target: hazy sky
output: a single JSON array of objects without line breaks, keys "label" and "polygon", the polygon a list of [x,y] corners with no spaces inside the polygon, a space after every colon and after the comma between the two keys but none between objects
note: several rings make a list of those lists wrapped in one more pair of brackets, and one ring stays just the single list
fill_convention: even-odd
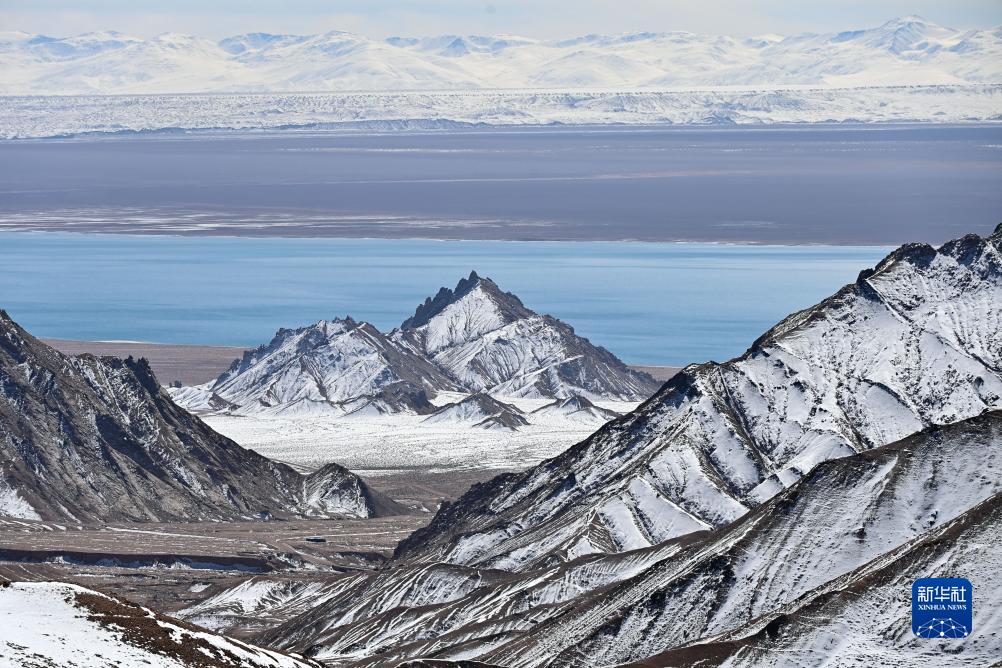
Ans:
[{"label": "hazy sky", "polygon": [[823,32],[874,26],[896,16],[918,14],[934,22],[957,28],[986,27],[1002,24],[1002,0],[762,0],[755,2],[744,0],[321,0],[0,0],[0,30],[22,30],[60,36],[95,30],[111,29],[147,37],[166,31],[190,33],[212,38],[250,31],[313,33],[336,29],[357,32],[373,37],[451,33],[514,34],[544,38],[570,36],[593,32],[685,30],[716,34],[748,35],[763,33]]}]

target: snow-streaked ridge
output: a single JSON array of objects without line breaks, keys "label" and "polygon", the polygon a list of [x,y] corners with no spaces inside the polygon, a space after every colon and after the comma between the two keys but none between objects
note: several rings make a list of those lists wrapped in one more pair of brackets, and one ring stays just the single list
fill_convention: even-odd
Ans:
[{"label": "snow-streaked ridge", "polygon": [[654,378],[630,369],[610,352],[577,335],[570,326],[550,316],[537,314],[529,309],[514,295],[504,292],[493,280],[472,273],[451,290],[444,288],[418,308],[390,337],[414,349],[423,351],[429,359],[467,390],[503,397],[540,398],[567,398],[577,394],[592,399],[639,400],[648,397],[658,386]]},{"label": "snow-streaked ridge", "polygon": [[[325,320],[306,327],[279,330],[271,342],[246,353],[214,381],[197,387],[172,390],[174,398],[190,409],[202,412],[222,411],[234,414],[283,415],[345,415],[362,409],[381,410],[430,411],[430,406],[422,391],[433,397],[438,392],[458,389],[454,383],[426,359],[382,334],[372,325],[349,318]],[[400,401],[394,407],[394,397]]]}]

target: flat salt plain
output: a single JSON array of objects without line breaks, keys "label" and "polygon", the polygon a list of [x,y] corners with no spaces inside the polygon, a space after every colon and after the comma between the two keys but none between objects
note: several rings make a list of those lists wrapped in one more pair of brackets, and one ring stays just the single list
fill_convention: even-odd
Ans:
[{"label": "flat salt plain", "polygon": [[[402,415],[351,417],[310,417],[282,418],[201,416],[212,428],[246,447],[305,470],[313,470],[332,460],[363,476],[390,476],[482,471],[498,471],[524,469],[559,453],[593,433],[602,422],[583,423],[560,417],[543,419],[530,413],[548,402],[544,400],[503,399],[523,410],[531,424],[516,431],[485,430],[466,424],[424,423],[425,416]],[[599,406],[622,413],[632,410],[638,404],[625,402],[595,402]],[[438,405],[464,397],[442,393],[434,401]]]},{"label": "flat salt plain", "polygon": [[0,138],[38,138],[87,134],[234,129],[239,130],[387,130],[492,126],[652,124],[659,125],[824,123],[961,122],[998,120],[1002,109],[999,94],[1002,86],[995,84],[838,87],[785,86],[780,88],[728,86],[646,90],[599,89],[575,90],[515,90],[307,93],[21,96],[0,96]]}]

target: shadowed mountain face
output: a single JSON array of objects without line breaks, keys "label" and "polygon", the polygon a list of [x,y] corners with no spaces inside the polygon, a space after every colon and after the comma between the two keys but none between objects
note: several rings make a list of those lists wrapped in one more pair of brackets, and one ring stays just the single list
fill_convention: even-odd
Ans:
[{"label": "shadowed mountain face", "polygon": [[[171,389],[172,396],[183,406],[196,412],[223,412],[241,415],[347,415],[363,410],[387,413],[430,414],[436,409],[427,400],[440,392],[465,392],[507,397],[567,399],[578,394],[592,399],[639,401],[650,396],[659,385],[650,375],[630,369],[610,352],[576,335],[570,326],[554,318],[533,313],[516,296],[502,291],[494,282],[473,272],[452,290],[441,288],[434,298],[429,298],[397,329],[385,335],[370,324],[348,318],[320,322],[304,328],[279,330],[270,343],[247,352],[214,382],[192,387]],[[495,427],[509,430],[518,426],[518,419],[504,419]]]},{"label": "shadowed mountain face", "polygon": [[825,656],[826,667],[928,665],[942,660],[946,648],[951,666],[992,666],[1002,652],[997,633],[986,631],[994,626],[994,618],[976,616],[975,631],[968,637],[943,643],[915,637],[910,631],[910,586],[915,580],[929,576],[962,577],[976,584],[976,609],[996,611],[1002,603],[1002,589],[990,584],[1002,563],[1002,497],[997,495],[938,529],[816,589],[800,599],[733,631],[719,635],[703,643],[677,648],[628,664],[632,668],[689,668],[698,660],[700,666],[740,668],[800,668],[811,657]]},{"label": "shadowed mountain face", "polygon": [[1002,225],[991,237],[966,236],[936,249],[922,244],[905,245],[826,301],[787,318],[754,343],[745,355],[726,363],[688,366],[636,411],[603,427],[593,436],[559,456],[522,473],[508,474],[476,487],[454,504],[442,508],[431,524],[402,543],[396,554],[401,560],[437,560],[515,570],[596,552],[619,552],[653,545],[691,532],[720,526],[737,518],[791,484],[820,462],[872,449],[932,425],[951,423],[1002,404]]},{"label": "shadowed mountain face", "polygon": [[33,338],[0,310],[0,513],[17,517],[85,521],[194,521],[252,517],[266,511],[275,515],[364,517],[399,512],[401,507],[370,490],[358,477],[334,463],[308,476],[237,445],[173,403],[157,381],[145,360],[66,356]]}]

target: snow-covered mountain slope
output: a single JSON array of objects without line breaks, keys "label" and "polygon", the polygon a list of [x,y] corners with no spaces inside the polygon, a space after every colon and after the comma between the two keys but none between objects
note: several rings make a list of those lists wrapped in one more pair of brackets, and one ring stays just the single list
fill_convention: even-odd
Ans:
[{"label": "snow-covered mountain slope", "polygon": [[207,131],[260,129],[278,132],[301,130],[354,132],[435,131],[486,126],[583,125],[607,124],[746,125],[785,123],[945,123],[990,122],[1002,119],[1002,84],[967,84],[955,85],[777,89],[773,87],[631,91],[610,90],[421,92],[389,93],[162,95],[0,97],[0,138],[64,137],[92,133]]},{"label": "snow-covered mountain slope", "polygon": [[[987,498],[1001,508],[1002,414],[997,411],[939,429],[930,429],[893,445],[818,466],[800,482],[696,548],[660,563],[598,596],[587,599],[554,622],[542,626],[510,646],[483,656],[488,663],[517,666],[544,664],[554,666],[609,665],[645,658],[668,648],[739,628],[792,602],[807,593],[887,553],[953,519],[981,512],[977,506]],[[905,605],[894,617],[893,630],[902,636],[910,631]],[[545,643],[548,660],[537,659],[540,643]],[[924,577],[950,574],[941,565]],[[980,580],[978,589],[991,588],[988,581]],[[900,592],[907,601],[908,585]]]},{"label": "snow-covered mountain slope", "polygon": [[157,381],[145,360],[66,356],[33,338],[0,310],[0,514],[33,519],[69,520],[192,521],[249,517],[267,511],[275,515],[365,517],[402,511],[396,504],[369,489],[358,477],[334,463],[308,476],[237,445],[173,403]]},{"label": "snow-covered mountain slope", "polygon": [[836,33],[740,38],[679,32],[650,32],[588,36],[561,40],[449,35],[436,37],[377,40],[339,31],[303,36],[256,33],[229,37],[217,43],[193,36],[166,34],[146,40],[111,32],[91,33],[61,39],[19,32],[0,33],[0,69],[9,74],[0,85],[0,94],[161,93],[259,91],[434,90],[489,88],[646,88],[752,85],[861,86],[1002,82],[1002,29],[961,31],[942,27],[916,16],[895,19],[873,28]]},{"label": "snow-covered mountain slope", "polygon": [[543,406],[533,411],[531,417],[551,418],[555,417],[577,422],[598,426],[621,416],[618,412],[599,407],[584,397],[573,395],[565,399],[559,399]]},{"label": "snow-covered mountain slope", "polygon": [[0,666],[7,668],[73,666],[77,668],[105,668],[111,666],[145,666],[155,668],[319,668],[319,664],[304,658],[262,648],[215,634],[157,614],[150,610],[76,585],[54,582],[17,582],[0,584]]},{"label": "snow-covered mountain slope", "polygon": [[[475,658],[490,664],[510,666],[562,665],[573,666],[614,665],[728,633],[741,635],[750,623],[763,626],[788,606],[796,607],[823,590],[840,590],[840,579],[877,560],[885,563],[917,541],[932,541],[960,518],[982,517],[985,499],[1002,509],[1002,412],[995,411],[944,427],[930,428],[896,443],[819,465],[800,481],[739,520],[715,532],[702,532],[624,554],[592,555],[515,574],[447,564],[403,564],[376,574],[353,576],[329,583],[280,584],[264,577],[218,595],[184,614],[199,622],[231,629],[243,617],[282,620],[278,627],[261,635],[262,642],[309,651],[314,657],[336,665],[346,662],[383,665],[408,658]],[[990,587],[996,561],[988,554],[982,561],[976,542],[955,545],[980,573],[974,578],[976,591]],[[908,632],[907,601],[887,621],[887,632],[896,638]],[[922,576],[950,575],[950,564],[928,566]],[[894,598],[907,600],[910,578],[905,584]],[[868,629],[845,628],[846,638]],[[995,516],[993,532],[1001,530]]]},{"label": "snow-covered mountain slope", "polygon": [[530,398],[565,398],[578,394],[593,399],[639,400],[648,397],[657,387],[657,382],[649,376],[630,369],[610,352],[576,335],[570,326],[554,318],[532,312],[513,294],[504,292],[491,280],[473,272],[452,290],[443,288],[425,303],[391,335],[393,339],[424,353],[459,384],[469,390],[499,396]]},{"label": "snow-covered mountain slope", "polygon": [[[812,657],[824,656],[824,666],[847,668],[863,665],[916,666],[939,662],[948,654],[950,666],[969,667],[996,665],[1002,650],[998,629],[1002,589],[992,584],[1002,564],[1002,497],[997,495],[953,521],[811,592],[796,602],[775,611],[738,630],[629,664],[633,668],[688,668],[697,656],[700,666],[738,668],[792,668],[805,665]],[[933,576],[966,578],[973,583],[975,593],[975,628],[969,637],[937,642],[914,637],[910,631],[910,586],[916,579]]]},{"label": "snow-covered mountain slope", "polygon": [[688,366],[634,412],[605,426],[587,440],[525,472],[504,475],[475,488],[453,504],[442,508],[430,525],[400,544],[396,555],[401,559],[436,560],[517,569],[552,559],[566,559],[593,552],[616,552],[645,547],[694,531],[721,526],[737,518],[792,483],[818,463],[874,448],[935,424],[951,423],[1002,405],[1002,225],[988,238],[969,235],[936,249],[924,244],[905,245],[828,300],[785,319],[733,361]]},{"label": "snow-covered mountain slope", "polygon": [[341,415],[361,410],[381,412],[430,412],[433,408],[422,394],[459,389],[455,383],[421,355],[385,336],[370,324],[357,322],[349,317],[319,323],[298,329],[280,329],[270,343],[247,352],[213,382],[200,386],[170,391],[176,400],[189,409],[202,412],[220,411],[241,415]]},{"label": "snow-covered mountain slope", "polygon": [[429,415],[437,410],[428,400],[441,392],[473,392],[472,400],[438,414],[432,421],[462,419],[468,408],[481,410],[480,427],[509,430],[525,424],[524,418],[499,406],[488,407],[480,393],[523,398],[562,398],[580,394],[599,400],[637,401],[652,395],[658,383],[648,375],[630,369],[611,353],[576,335],[570,326],[549,316],[540,316],[526,308],[516,296],[502,292],[494,282],[472,273],[452,290],[442,288],[434,298],[428,298],[400,328],[385,336],[369,323],[360,323],[348,317],[296,329],[280,329],[270,343],[247,352],[213,382],[194,387],[169,388],[170,395],[181,405],[195,412],[266,416],[335,416],[403,413]]},{"label": "snow-covered mountain slope", "polygon": [[475,393],[460,401],[446,404],[424,419],[425,424],[468,424],[485,429],[514,431],[529,424],[523,415],[523,411],[516,406],[502,402],[484,393]]}]

